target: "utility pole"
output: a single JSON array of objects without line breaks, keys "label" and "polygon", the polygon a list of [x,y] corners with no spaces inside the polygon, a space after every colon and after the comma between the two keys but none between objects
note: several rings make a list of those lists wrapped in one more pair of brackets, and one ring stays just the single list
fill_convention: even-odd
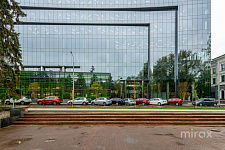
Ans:
[{"label": "utility pole", "polygon": [[134,97],[135,109],[136,107],[136,95],[135,82],[135,78],[134,81]]},{"label": "utility pole", "polygon": [[71,50],[72,59],[73,65],[73,85],[72,98],[72,106],[73,108],[74,96],[74,56]]}]

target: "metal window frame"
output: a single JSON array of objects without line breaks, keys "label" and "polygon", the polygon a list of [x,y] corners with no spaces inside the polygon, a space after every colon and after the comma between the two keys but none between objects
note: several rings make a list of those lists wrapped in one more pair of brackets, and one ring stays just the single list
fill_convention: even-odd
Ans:
[{"label": "metal window frame", "polygon": [[[178,6],[172,6],[152,7],[147,7],[127,8],[78,8],[52,7],[43,7],[25,6],[21,6],[22,9],[27,10],[70,10],[89,11],[174,11],[175,13],[175,49],[174,56],[175,54],[174,63],[174,74],[175,92],[175,96],[178,97]],[[115,24],[107,23],[103,24],[97,23],[57,23],[37,22],[22,22],[19,24],[26,25],[89,25],[98,26],[96,25],[103,26],[148,26],[148,80],[150,81],[150,35],[150,23],[148,24],[129,24],[131,23],[123,24]],[[148,84],[147,90],[149,93],[149,82]]]}]

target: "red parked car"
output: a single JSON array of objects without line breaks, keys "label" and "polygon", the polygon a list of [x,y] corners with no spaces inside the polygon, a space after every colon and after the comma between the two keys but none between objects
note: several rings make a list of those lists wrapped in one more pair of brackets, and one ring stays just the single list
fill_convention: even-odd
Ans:
[{"label": "red parked car", "polygon": [[149,100],[146,98],[138,98],[140,99],[136,99],[136,104],[140,104],[147,105],[149,104]]},{"label": "red parked car", "polygon": [[42,99],[38,99],[37,102],[37,104],[41,105],[44,104],[51,104],[56,105],[62,103],[62,99],[56,96],[48,96],[50,97],[46,97]]},{"label": "red parked car", "polygon": [[177,105],[178,106],[183,104],[183,100],[182,100],[178,98],[171,98],[167,100],[167,104],[170,105]]}]

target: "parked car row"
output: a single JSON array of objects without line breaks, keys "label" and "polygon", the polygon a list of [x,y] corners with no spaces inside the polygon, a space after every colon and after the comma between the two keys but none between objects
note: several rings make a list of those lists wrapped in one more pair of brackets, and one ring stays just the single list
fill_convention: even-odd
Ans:
[{"label": "parked car row", "polygon": [[[137,106],[138,105],[140,104],[145,105],[160,105],[158,106],[169,104],[178,105],[176,106],[181,105],[183,104],[183,100],[182,100],[178,98],[173,98],[166,100],[164,100],[160,98],[153,98],[149,100],[150,99],[144,98],[139,98],[134,100],[133,98],[127,98],[123,99],[119,98],[112,98],[112,99],[105,97],[100,97],[96,99],[91,101],[90,102],[91,105],[109,105],[113,104],[120,105],[134,105],[136,101]],[[74,99],[73,104],[77,104],[87,105],[89,100],[88,99],[84,97],[82,97]],[[72,104],[72,100],[71,100],[66,103],[69,105],[71,105]]]},{"label": "parked car row", "polygon": [[[183,104],[183,100],[182,100],[178,98],[170,98],[166,100],[159,98],[153,98],[149,100],[150,99],[144,98],[139,98],[135,100],[132,98],[127,98],[123,99],[119,98],[113,98],[111,99],[107,97],[101,97],[94,99],[96,100],[91,100],[90,98],[82,97],[77,97],[79,98],[75,98],[72,102],[72,100],[67,101],[67,104],[70,105],[74,104],[75,105],[89,105],[87,104],[96,105],[110,105],[114,104],[119,105],[134,105],[136,101],[137,106],[138,105],[140,104],[145,105],[160,105],[158,106],[165,105],[174,105],[179,106]],[[41,105],[46,104],[51,104],[55,105],[60,104],[62,103],[62,99],[60,97],[56,96],[50,96],[40,99],[37,100],[37,104]],[[215,98],[201,98],[196,101],[196,104],[194,100],[192,103],[192,105],[203,106],[216,106],[217,104],[217,100],[216,102]],[[21,99],[15,99],[14,102],[15,104],[19,104],[23,105],[32,103],[32,101],[30,98],[23,96],[22,95]],[[13,99],[11,98],[12,99],[7,99],[5,100],[5,104],[9,105],[13,103]]]}]

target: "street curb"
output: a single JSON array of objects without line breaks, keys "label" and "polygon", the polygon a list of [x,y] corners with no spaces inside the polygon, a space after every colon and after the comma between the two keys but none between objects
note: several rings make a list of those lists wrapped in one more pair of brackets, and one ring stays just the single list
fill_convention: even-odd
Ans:
[{"label": "street curb", "polygon": [[212,113],[225,113],[225,110],[181,110],[165,109],[148,109],[150,110],[142,109],[131,109],[133,110],[129,109],[53,109],[49,108],[51,109],[43,108],[44,109],[40,108],[28,108],[28,112],[198,112],[207,113],[205,112]]}]

